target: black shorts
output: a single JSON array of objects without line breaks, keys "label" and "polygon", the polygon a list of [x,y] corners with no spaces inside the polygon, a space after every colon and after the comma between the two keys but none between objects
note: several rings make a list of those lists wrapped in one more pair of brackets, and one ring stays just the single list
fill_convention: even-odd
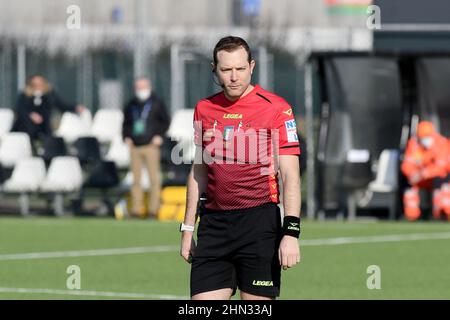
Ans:
[{"label": "black shorts", "polygon": [[278,250],[281,237],[281,220],[279,207],[274,203],[268,203],[261,206],[247,209],[216,212],[206,212],[201,216],[197,234],[198,238],[197,247],[192,261],[191,278],[191,296],[201,293],[226,288],[232,288],[234,296],[237,288],[244,292],[260,296],[273,297],[279,296],[280,288],[281,269],[278,256]]}]

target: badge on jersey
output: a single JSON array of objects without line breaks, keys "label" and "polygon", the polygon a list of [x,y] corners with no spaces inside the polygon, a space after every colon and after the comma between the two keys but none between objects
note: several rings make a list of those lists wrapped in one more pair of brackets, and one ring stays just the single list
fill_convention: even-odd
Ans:
[{"label": "badge on jersey", "polygon": [[224,129],[223,135],[223,139],[226,141],[228,141],[232,139],[232,135],[234,128],[234,126],[225,126]]},{"label": "badge on jersey", "polygon": [[296,123],[294,119],[291,120],[285,121],[285,124],[287,136],[287,141],[290,142],[299,142],[297,132]]},{"label": "badge on jersey", "polygon": [[135,121],[133,125],[133,134],[137,136],[144,134],[146,128],[146,124],[144,120],[143,119],[139,119]]}]

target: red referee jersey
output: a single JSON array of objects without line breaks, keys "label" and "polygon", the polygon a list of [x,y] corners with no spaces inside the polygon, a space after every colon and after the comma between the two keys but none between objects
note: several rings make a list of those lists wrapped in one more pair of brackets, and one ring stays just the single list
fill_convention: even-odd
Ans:
[{"label": "red referee jersey", "polygon": [[282,98],[261,88],[257,84],[252,91],[237,101],[232,102],[225,97],[223,92],[199,101],[194,113],[195,144],[202,147],[203,153],[203,160],[208,169],[207,201],[206,208],[213,210],[231,210],[248,208],[258,206],[270,202],[279,203],[278,168],[276,159],[278,155],[299,155],[300,151],[296,125],[291,106]]}]

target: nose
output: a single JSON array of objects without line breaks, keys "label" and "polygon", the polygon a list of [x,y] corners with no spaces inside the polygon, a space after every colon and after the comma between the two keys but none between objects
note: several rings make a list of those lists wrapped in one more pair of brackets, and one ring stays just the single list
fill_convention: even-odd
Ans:
[{"label": "nose", "polygon": [[235,82],[236,80],[237,82],[237,71],[236,69],[232,69],[231,76],[231,81]]}]

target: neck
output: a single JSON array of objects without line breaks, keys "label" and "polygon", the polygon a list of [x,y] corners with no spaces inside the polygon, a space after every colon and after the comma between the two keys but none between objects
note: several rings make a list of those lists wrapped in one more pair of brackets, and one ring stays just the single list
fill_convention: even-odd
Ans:
[{"label": "neck", "polygon": [[242,98],[252,91],[254,88],[254,86],[250,84],[247,88],[243,93],[243,94],[237,97],[232,97],[227,94],[225,90],[224,89],[224,94],[227,99],[233,102],[234,102]]}]

